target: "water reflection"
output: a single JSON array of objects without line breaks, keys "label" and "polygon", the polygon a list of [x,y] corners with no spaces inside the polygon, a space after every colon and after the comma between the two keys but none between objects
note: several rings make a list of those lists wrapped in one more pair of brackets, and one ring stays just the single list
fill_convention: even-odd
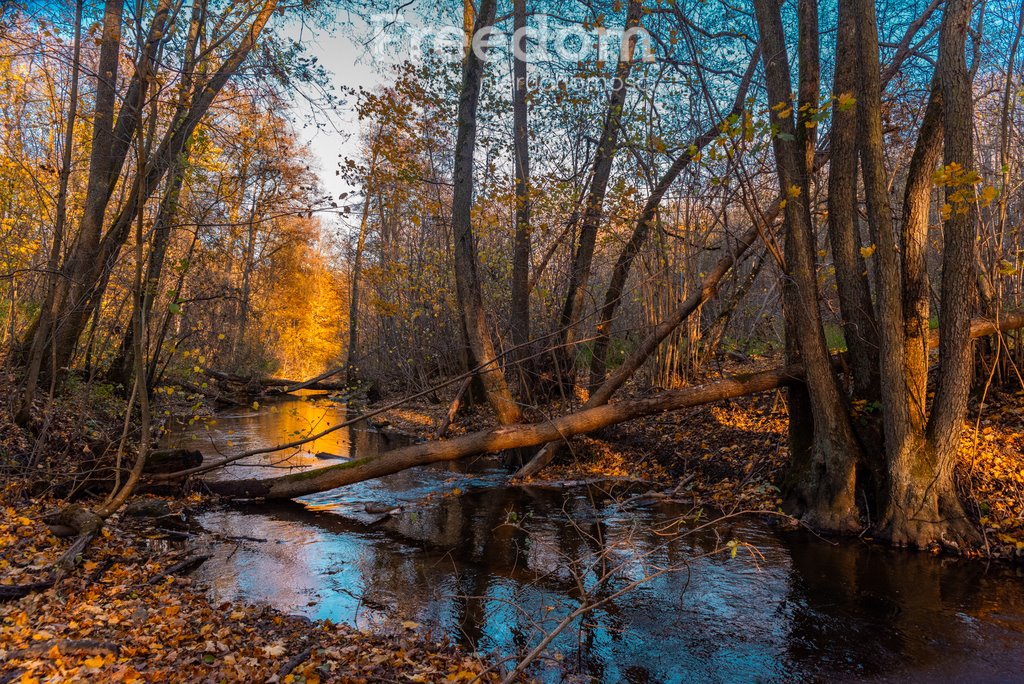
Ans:
[{"label": "water reflection", "polygon": [[[270,447],[316,434],[350,418],[345,408],[322,394],[308,393],[300,396],[281,398],[265,404],[240,407],[218,413],[213,421],[201,421],[173,433],[165,442],[165,446],[201,450],[206,456],[216,456],[238,451]],[[297,447],[270,455],[244,459],[223,470],[210,473],[211,478],[230,477],[235,478],[277,476],[280,470],[315,467],[335,463],[328,456],[352,458],[357,453],[376,453],[390,446],[388,437],[360,423],[337,431]]]},{"label": "water reflection", "polygon": [[[649,530],[686,512],[668,503],[640,510],[624,510],[600,491],[498,487],[504,474],[496,460],[484,458],[462,464],[421,468],[312,497],[301,505],[256,505],[209,512],[203,525],[229,538],[200,572],[218,599],[261,599],[290,612],[362,625],[380,618],[411,620],[481,651],[513,657],[526,651],[577,606],[581,592],[594,592],[601,563],[576,582],[577,559],[623,566],[604,589],[606,595],[655,567],[680,567],[593,611],[560,635],[534,674],[558,682],[567,669],[607,682],[720,681],[869,678],[882,680],[1011,679],[1024,669],[1024,588],[1018,571],[888,550],[857,541],[831,544],[801,533],[780,533],[758,520],[744,520],[681,538],[665,539]],[[704,555],[723,541],[735,538],[755,545],[762,555]],[[401,505],[401,511],[386,517],[367,511]],[[258,420],[251,439],[260,436]]]}]

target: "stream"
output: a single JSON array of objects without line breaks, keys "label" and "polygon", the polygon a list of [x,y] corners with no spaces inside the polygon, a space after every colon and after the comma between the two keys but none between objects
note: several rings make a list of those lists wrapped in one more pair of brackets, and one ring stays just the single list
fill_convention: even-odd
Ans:
[{"label": "stream", "polygon": [[[1024,676],[1024,573],[1022,569],[889,549],[861,540],[825,541],[803,531],[784,531],[757,517],[693,522],[689,506],[663,502],[636,506],[624,502],[646,489],[606,483],[566,487],[502,487],[506,472],[497,458],[483,457],[465,461],[427,466],[305,498],[296,503],[229,506],[203,513],[199,522],[219,538],[213,557],[196,573],[217,600],[263,601],[285,612],[364,627],[410,621],[406,626],[498,658],[520,658],[585,601],[601,603],[568,624],[529,672],[544,681],[660,682],[872,679],[878,681],[1007,681]],[[175,445],[201,449],[209,459],[230,441],[233,449],[271,445],[345,420],[345,406],[313,398],[287,398],[259,407],[220,412],[213,427],[194,426],[172,437]],[[316,457],[317,452],[364,457],[400,444],[378,432],[356,427],[337,431],[298,452],[263,457],[226,470],[215,477],[272,476],[283,467],[312,467],[337,462]],[[716,550],[736,541],[735,552]]]}]

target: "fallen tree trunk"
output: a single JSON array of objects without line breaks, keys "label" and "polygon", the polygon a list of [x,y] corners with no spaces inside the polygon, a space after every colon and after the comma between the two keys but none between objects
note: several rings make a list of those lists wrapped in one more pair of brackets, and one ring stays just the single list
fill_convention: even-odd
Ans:
[{"label": "fallen tree trunk", "polygon": [[273,389],[281,393],[289,393],[304,389],[323,391],[345,391],[351,389],[351,385],[345,382],[327,382],[327,378],[340,374],[345,369],[335,368],[308,380],[302,381],[274,377],[262,378],[248,377],[210,369],[204,370],[207,375],[221,382],[228,382],[242,385],[255,391],[262,391],[266,389]]},{"label": "fallen tree trunk", "polygon": [[378,456],[358,459],[325,468],[309,470],[274,478],[208,482],[207,487],[214,493],[236,498],[290,499],[392,474],[412,467],[453,460],[480,453],[494,453],[510,449],[533,446],[593,431],[631,419],[774,389],[802,376],[802,368],[792,367],[726,378],[703,385],[663,392],[652,397],[626,400],[573,413],[541,423],[494,428],[439,442],[428,442],[394,450]]},{"label": "fallen tree trunk", "polygon": [[[388,475],[410,468],[485,453],[495,453],[510,449],[535,446],[594,431],[632,419],[700,405],[780,388],[803,377],[802,366],[790,366],[757,373],[737,375],[701,385],[663,392],[651,397],[625,400],[586,409],[541,423],[494,428],[439,442],[428,442],[398,449],[379,456],[358,459],[320,469],[308,470],[273,478],[208,482],[207,487],[214,493],[233,498],[290,499]],[[976,320],[971,325],[972,338],[1024,327],[1024,313],[1005,314],[998,320]],[[938,345],[938,336],[934,330],[929,339],[930,348]]]}]

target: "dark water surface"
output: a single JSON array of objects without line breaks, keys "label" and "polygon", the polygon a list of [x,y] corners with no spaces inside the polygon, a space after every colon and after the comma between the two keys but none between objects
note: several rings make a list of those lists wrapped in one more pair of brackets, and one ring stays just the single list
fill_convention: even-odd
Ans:
[{"label": "dark water surface", "polygon": [[[232,507],[204,514],[202,525],[226,539],[198,573],[218,600],[264,601],[284,611],[363,626],[379,621],[412,620],[425,632],[447,635],[473,649],[503,656],[522,654],[580,605],[580,595],[604,600],[630,584],[660,572],[631,591],[606,601],[564,630],[532,673],[548,681],[571,680],[621,682],[846,680],[864,678],[889,681],[1024,681],[1024,574],[1021,570],[892,550],[857,541],[827,542],[802,532],[780,531],[758,519],[728,520],[696,532],[674,536],[672,523],[691,511],[680,505],[623,506],[621,502],[640,492],[594,486],[563,489],[498,487],[505,473],[496,459],[482,458],[469,462],[425,467],[310,497],[297,504]],[[213,455],[210,437],[242,447],[285,442],[293,431],[343,420],[344,408],[324,402],[287,400],[268,407],[220,415],[212,433],[182,437]],[[321,465],[314,452],[366,455],[395,446],[373,431],[344,430],[288,458],[289,465]],[[277,473],[263,461],[237,468],[227,476]],[[750,545],[735,553],[709,553],[732,539]],[[391,505],[403,508],[387,517],[379,512]]]}]

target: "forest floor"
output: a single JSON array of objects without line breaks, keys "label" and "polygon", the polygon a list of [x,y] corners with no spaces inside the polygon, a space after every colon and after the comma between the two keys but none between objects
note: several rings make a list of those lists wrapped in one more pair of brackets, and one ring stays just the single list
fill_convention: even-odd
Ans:
[{"label": "forest floor", "polygon": [[[445,641],[435,641],[413,622],[379,625],[370,631],[284,614],[268,607],[239,603],[211,604],[204,586],[188,578],[186,569],[174,570],[176,564],[202,556],[204,532],[188,521],[208,500],[196,495],[162,498],[144,495],[110,518],[72,571],[52,586],[12,600],[4,595],[14,586],[53,580],[53,565],[74,539],[56,537],[45,521],[72,487],[90,487],[90,483],[74,479],[70,464],[88,464],[100,445],[116,439],[123,424],[116,411],[118,401],[92,392],[61,399],[48,422],[35,425],[47,435],[37,453],[32,451],[32,440],[0,410],[0,561],[0,684],[51,681],[155,682],[174,681],[205,682],[437,682],[498,681],[497,673],[484,673],[488,665]],[[38,467],[18,474],[18,465],[34,453]]]},{"label": "forest floor", "polygon": [[[551,481],[614,477],[653,480],[676,490],[675,495],[691,498],[695,506],[707,506],[725,512],[744,510],[776,510],[781,503],[780,488],[788,460],[787,415],[784,391],[775,391],[668,413],[623,423],[595,434],[574,438],[558,460],[534,479]],[[991,557],[1024,561],[1024,393],[990,388],[983,403],[973,396],[962,439],[957,473],[961,496],[967,511],[983,532]],[[390,427],[421,438],[429,438],[448,410],[448,403],[418,401],[383,414]],[[487,407],[475,407],[456,418],[449,434],[460,434],[494,425]],[[750,372],[767,369],[772,363],[763,359],[755,364],[721,370],[730,372]],[[557,416],[557,406],[548,411]]]},{"label": "forest floor", "polygon": [[[169,549],[160,532],[142,520],[121,514],[110,521],[85,554],[82,565],[51,588],[0,605],[0,682],[78,681],[301,682],[340,681],[466,682],[482,674],[486,666],[448,643],[426,639],[411,622],[371,631],[283,614],[268,607],[227,603],[212,605],[202,587],[185,576],[164,573],[187,556],[188,551]],[[43,521],[45,504],[13,498],[8,489],[0,506],[0,582],[6,585],[38,582],[71,540],[55,538]],[[177,515],[196,501],[169,500],[168,504]],[[484,675],[480,681],[496,681],[496,676]]]}]

